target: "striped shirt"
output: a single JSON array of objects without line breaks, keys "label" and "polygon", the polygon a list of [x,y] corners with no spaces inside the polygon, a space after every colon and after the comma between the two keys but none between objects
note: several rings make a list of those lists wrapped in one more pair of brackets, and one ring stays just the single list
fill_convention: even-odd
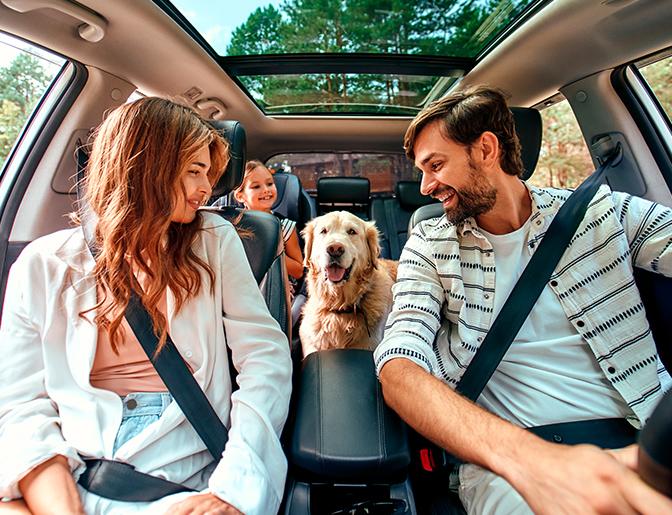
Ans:
[{"label": "striped shirt", "polygon": [[[549,281],[550,286],[560,301],[565,315],[593,352],[602,372],[631,408],[636,418],[630,421],[638,428],[647,419],[662,394],[661,380],[668,385],[669,376],[660,363],[641,299],[632,275],[632,265],[672,277],[672,210],[639,198],[609,190],[603,185],[590,204],[584,218]],[[478,228],[472,217],[457,225],[443,217],[422,222],[413,231],[401,255],[392,311],[387,321],[384,338],[374,354],[378,372],[388,359],[406,356],[453,388],[459,381],[493,322],[495,264],[492,246]],[[570,190],[540,189],[527,185],[532,202],[531,224],[527,237],[527,248],[531,255],[560,207],[571,194]]]},{"label": "striped shirt", "polygon": [[284,243],[286,244],[295,230],[296,226],[296,222],[290,219],[286,218],[281,218],[282,231],[282,235]]}]

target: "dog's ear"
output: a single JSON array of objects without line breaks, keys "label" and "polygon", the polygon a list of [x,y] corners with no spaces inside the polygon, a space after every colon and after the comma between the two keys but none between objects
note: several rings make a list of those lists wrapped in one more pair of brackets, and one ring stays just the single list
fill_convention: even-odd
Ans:
[{"label": "dog's ear", "polygon": [[310,259],[312,252],[313,238],[316,221],[312,220],[307,223],[303,230],[301,231],[301,235],[304,240],[304,267],[310,268]]},{"label": "dog's ear", "polygon": [[380,237],[380,234],[374,221],[365,222],[365,226],[367,242],[368,247],[370,255],[370,261],[373,267],[373,268],[377,269],[378,262],[378,258],[381,249],[379,241]]}]

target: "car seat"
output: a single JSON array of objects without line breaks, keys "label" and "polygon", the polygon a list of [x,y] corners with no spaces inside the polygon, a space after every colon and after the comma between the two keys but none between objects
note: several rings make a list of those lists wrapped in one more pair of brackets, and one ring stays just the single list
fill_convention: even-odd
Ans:
[{"label": "car seat", "polygon": [[[249,233],[242,237],[243,245],[252,270],[271,314],[291,341],[291,312],[288,293],[289,287],[285,270],[285,259],[281,225],[277,217],[264,212],[248,210],[233,206],[211,207],[205,209],[216,213]],[[213,189],[213,195],[226,196],[242,183],[246,158],[246,138],[244,129],[238,121],[212,121],[212,125],[217,128],[230,145],[229,149],[231,156],[225,172]]]},{"label": "car seat", "polygon": [[401,251],[406,241],[408,224],[412,213],[421,206],[438,202],[430,196],[420,193],[420,181],[398,181],[395,188],[395,197],[389,198],[377,198],[372,200],[371,207],[371,215],[381,233],[381,257],[395,260],[399,259]]},{"label": "car seat", "polygon": [[[317,216],[315,201],[307,192],[303,187],[301,182],[298,176],[282,171],[277,171],[272,175],[275,181],[277,192],[277,198],[271,210],[289,219],[297,222],[296,230],[300,233],[304,228],[306,223]],[[303,241],[300,239],[301,245],[303,249]]]},{"label": "car seat", "polygon": [[343,210],[348,211],[365,220],[369,220],[370,216],[369,210],[370,206],[370,182],[368,178],[362,177],[323,177],[317,180],[317,206],[318,216],[332,211]]}]

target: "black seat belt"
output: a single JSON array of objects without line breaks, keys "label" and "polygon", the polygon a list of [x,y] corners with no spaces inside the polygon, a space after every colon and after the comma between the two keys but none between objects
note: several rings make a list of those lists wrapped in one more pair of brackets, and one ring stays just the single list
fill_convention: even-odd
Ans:
[{"label": "black seat belt", "polygon": [[546,233],[505,303],[482,343],[456,387],[456,391],[475,402],[495,371],[529,314],[569,244],[585,214],[589,203],[593,199],[609,168],[618,164],[622,155],[620,142],[599,169],[588,177],[570,196],[557,212]]},{"label": "black seat belt", "polygon": [[[158,340],[151,317],[145,308],[135,288],[141,287],[135,282],[125,313],[125,317],[139,342],[167,388],[216,461],[221,459],[228,436],[228,432],[168,334],[164,347],[157,354]],[[86,459],[87,469],[80,479],[80,483],[89,491],[102,497],[132,502],[145,502],[152,501],[179,491],[192,490],[178,484],[153,476],[135,471],[132,465],[103,459]],[[87,157],[81,147],[77,149],[77,190],[80,207],[81,225],[89,249],[95,259],[98,251],[94,234],[95,216],[83,193],[84,177]]]}]

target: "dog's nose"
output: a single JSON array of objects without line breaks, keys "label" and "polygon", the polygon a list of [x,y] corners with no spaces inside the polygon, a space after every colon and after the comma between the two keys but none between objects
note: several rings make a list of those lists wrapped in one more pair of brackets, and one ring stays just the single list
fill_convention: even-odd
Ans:
[{"label": "dog's nose", "polygon": [[335,257],[340,257],[344,252],[344,248],[342,244],[338,243],[333,243],[327,247],[327,251],[330,256]]}]

